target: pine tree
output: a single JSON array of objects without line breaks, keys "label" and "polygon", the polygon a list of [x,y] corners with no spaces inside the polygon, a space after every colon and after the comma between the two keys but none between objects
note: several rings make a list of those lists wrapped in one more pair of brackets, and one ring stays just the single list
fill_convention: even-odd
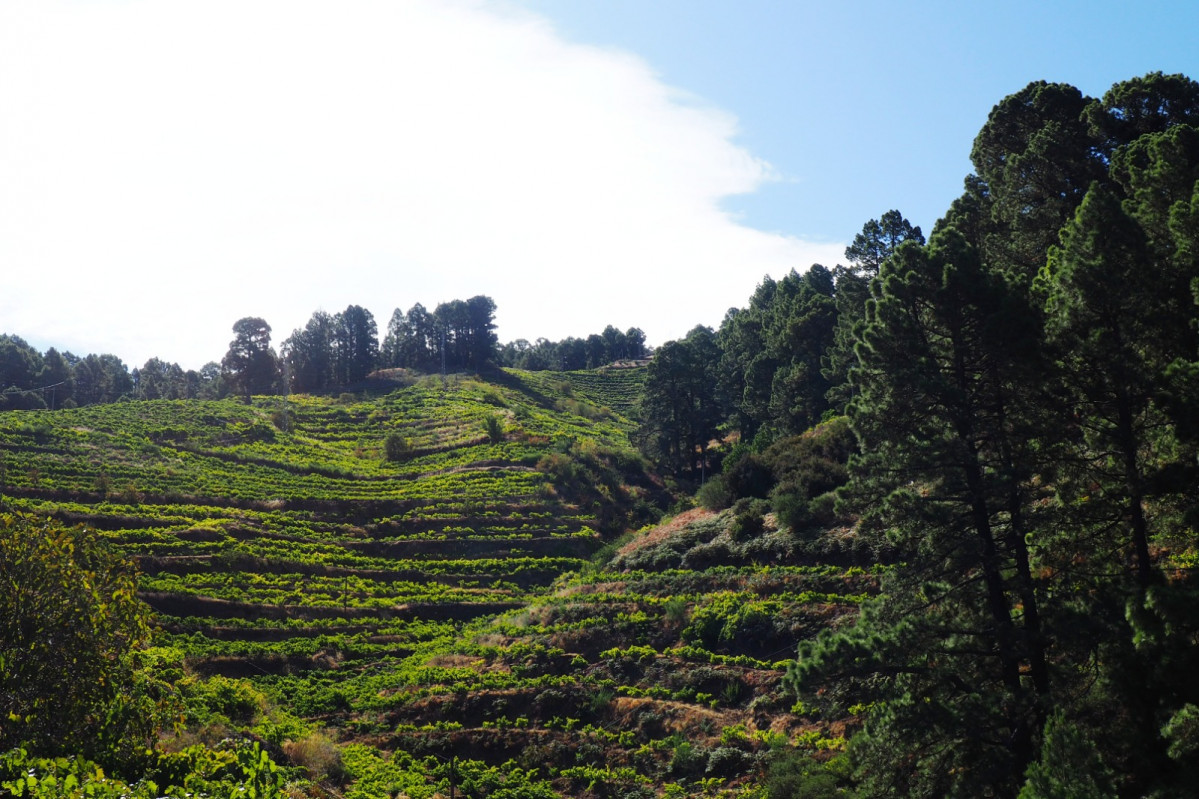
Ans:
[{"label": "pine tree", "polygon": [[1018,290],[981,264],[978,253],[955,228],[942,226],[925,248],[913,242],[900,246],[876,280],[858,353],[861,366],[853,375],[857,392],[849,413],[863,453],[852,461],[853,493],[862,498],[863,526],[888,536],[908,565],[888,579],[885,600],[870,608],[852,631],[804,649],[790,680],[800,690],[819,675],[843,674],[883,681],[879,704],[853,748],[868,792],[877,796],[1016,795],[1019,776],[1033,760],[1049,697],[1050,684],[1036,588],[1030,571],[1029,458],[1018,386],[1026,368],[1023,356],[1036,345],[1034,318]]}]

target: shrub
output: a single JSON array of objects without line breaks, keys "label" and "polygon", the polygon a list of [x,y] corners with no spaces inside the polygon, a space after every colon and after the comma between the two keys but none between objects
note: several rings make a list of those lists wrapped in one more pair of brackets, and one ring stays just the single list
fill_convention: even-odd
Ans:
[{"label": "shrub", "polygon": [[750,453],[738,459],[731,467],[727,468],[723,476],[729,490],[735,498],[751,497],[766,498],[775,482],[775,478],[769,464],[756,454]]},{"label": "shrub", "polygon": [[684,598],[675,596],[667,600],[663,605],[663,616],[667,624],[674,626],[679,626],[686,622],[688,609],[687,602]]},{"label": "shrub", "polygon": [[790,528],[799,538],[810,538],[815,531],[832,526],[836,522],[835,501],[835,493],[830,491],[808,500],[800,490],[780,486],[773,497],[773,505],[780,526]]},{"label": "shrub", "polygon": [[498,407],[507,407],[508,403],[498,391],[492,388],[485,388],[481,398],[484,403]]},{"label": "shrub", "polygon": [[677,778],[694,777],[702,773],[706,763],[705,757],[702,749],[698,749],[690,742],[678,736],[672,739],[673,751],[669,768],[671,775]]},{"label": "shrub", "polygon": [[252,724],[265,709],[267,704],[266,697],[246,680],[229,678],[218,675],[190,686],[188,704],[194,712],[201,709],[207,713],[222,716],[232,722],[247,725]]},{"label": "shrub", "polygon": [[411,445],[407,438],[398,433],[394,432],[386,436],[384,447],[385,457],[388,461],[395,462],[406,460],[411,454]]},{"label": "shrub", "polygon": [[737,541],[746,541],[761,535],[765,528],[762,515],[751,510],[736,514],[729,527],[730,537]]},{"label": "shrub", "polygon": [[727,778],[735,776],[749,768],[753,760],[752,755],[738,748],[730,746],[718,746],[710,752],[705,770],[705,776]]},{"label": "shrub", "polygon": [[781,609],[780,601],[757,599],[751,595],[726,591],[711,595],[706,601],[692,611],[690,624],[682,631],[682,638],[691,643],[697,643],[709,650],[736,645],[753,646],[769,645],[776,637],[775,623]]},{"label": "shrub", "polygon": [[310,779],[317,782],[328,781],[341,783],[345,775],[340,749],[323,733],[318,732],[298,740],[286,742],[282,748],[292,763],[305,769]]},{"label": "shrub", "polygon": [[270,418],[273,425],[279,430],[285,432],[290,432],[292,429],[292,415],[287,408],[280,408],[271,412]]},{"label": "shrub", "polygon": [[497,416],[493,414],[489,414],[484,419],[485,430],[489,440],[493,444],[501,443],[504,439],[504,434],[502,424]]},{"label": "shrub", "polygon": [[[798,493],[806,500],[837,488],[847,481],[847,460],[857,446],[846,417],[836,417],[801,435],[786,438],[772,444],[762,457],[771,468],[778,483],[788,485],[787,491]],[[781,484],[776,493],[784,490]]]},{"label": "shrub", "polygon": [[718,475],[704,483],[696,494],[696,501],[698,505],[712,511],[718,511],[729,507],[736,498],[734,494],[727,485],[723,476]]},{"label": "shrub", "polygon": [[813,527],[814,515],[811,510],[809,501],[801,491],[793,489],[778,490],[773,497],[773,506],[780,528],[790,528],[794,534],[802,537],[804,533]]},{"label": "shrub", "polygon": [[849,799],[856,795],[849,787],[849,768],[845,756],[834,757],[824,764],[809,756],[790,749],[776,752],[769,765],[765,785],[767,799]]}]

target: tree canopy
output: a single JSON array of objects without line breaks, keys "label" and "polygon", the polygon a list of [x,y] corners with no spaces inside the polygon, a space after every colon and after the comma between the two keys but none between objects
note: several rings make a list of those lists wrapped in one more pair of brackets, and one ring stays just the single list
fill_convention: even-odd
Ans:
[{"label": "tree canopy", "polygon": [[273,393],[280,376],[278,359],[271,345],[271,327],[263,319],[256,317],[247,317],[237,321],[233,326],[235,337],[230,343],[229,348],[221,363],[224,376],[234,388],[248,403],[252,395]]},{"label": "tree canopy", "polygon": [[68,528],[50,520],[0,512],[0,719],[0,751],[22,746],[43,756],[82,754],[94,758],[110,755],[121,746],[146,746],[157,732],[157,707],[165,695],[139,678],[135,653],[150,640],[150,610],[135,596],[136,582],[132,566],[110,551],[95,533],[83,528]]}]

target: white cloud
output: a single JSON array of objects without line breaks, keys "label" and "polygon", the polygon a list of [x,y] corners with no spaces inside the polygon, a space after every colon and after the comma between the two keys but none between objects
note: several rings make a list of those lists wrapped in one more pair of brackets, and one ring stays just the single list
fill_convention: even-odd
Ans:
[{"label": "white cloud", "polygon": [[0,330],[77,351],[112,351],[137,366],[152,354],[193,368],[223,355],[234,320],[250,314],[268,319],[279,342],[318,308],[334,312],[354,302],[372,310],[383,333],[392,310],[485,293],[497,301],[501,340],[589,334],[608,324],[642,327],[654,343],[679,336],[696,323],[718,325],[727,307],[744,305],[761,275],[837,261],[844,245],[816,245],[745,227],[719,208],[721,200],[773,180],[771,167],[736,145],[736,119],[662,83],[635,55],[563,41],[546,21],[494,2],[366,2],[115,0],[108,2],[17,2],[0,5]]}]

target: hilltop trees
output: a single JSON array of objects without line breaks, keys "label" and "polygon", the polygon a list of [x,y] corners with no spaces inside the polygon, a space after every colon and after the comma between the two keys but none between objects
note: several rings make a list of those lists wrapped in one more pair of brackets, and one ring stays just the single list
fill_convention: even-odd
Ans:
[{"label": "hilltop trees", "polygon": [[292,390],[305,393],[322,392],[330,389],[334,384],[333,340],[335,323],[332,317],[324,311],[315,311],[303,329],[296,329],[282,345],[283,358],[287,368]]},{"label": "hilltop trees", "polygon": [[642,422],[638,435],[645,450],[665,467],[676,473],[698,474],[706,469],[708,445],[716,433],[722,415],[715,391],[715,373],[719,352],[714,333],[709,327],[695,327],[683,340],[669,342],[658,349],[648,368],[639,411]]},{"label": "hilltop trees", "polygon": [[195,396],[198,385],[193,384],[189,385],[188,376],[177,364],[167,363],[157,358],[151,358],[139,369],[134,369],[131,375],[138,396],[145,399],[181,399]]},{"label": "hilltop trees", "polygon": [[[38,381],[42,387],[48,387],[49,397],[49,402],[51,409],[74,404],[73,393],[74,385],[72,373],[73,364],[78,362],[77,358],[69,353],[63,354],[53,347],[46,351],[43,360],[43,365]],[[47,389],[43,390],[44,395]]]},{"label": "hilltop trees", "polygon": [[116,356],[109,354],[98,355],[88,354],[73,368],[74,396],[79,405],[88,405],[115,401],[132,393],[133,389],[132,378],[125,364]]},{"label": "hilltop trees", "polygon": [[150,357],[142,367],[130,371],[118,357],[108,354],[80,357],[50,347],[43,356],[18,337],[0,335],[0,409],[51,409],[105,403],[126,399],[161,399],[214,398],[221,395],[222,389],[218,368],[213,363],[199,371],[183,369],[177,364]]},{"label": "hilltop trees", "polygon": [[415,369],[429,371],[445,366],[448,370],[482,369],[497,359],[497,350],[494,319],[496,307],[492,299],[482,294],[465,301],[459,300],[439,304],[431,314],[418,302],[406,314],[397,308],[392,315],[380,354],[380,363],[386,367]]},{"label": "hilltop trees", "polygon": [[389,368],[400,367],[418,369],[433,369],[434,357],[440,346],[440,337],[437,332],[435,321],[422,304],[416,302],[406,314],[398,308],[393,312],[379,358],[383,366]]},{"label": "hilltop trees", "polygon": [[323,311],[315,311],[304,329],[296,329],[282,345],[283,360],[286,366],[292,390],[302,392],[321,392],[362,382],[375,366],[379,356],[377,329],[372,313],[360,306],[350,305],[342,312],[333,316]]},{"label": "hilltop trees", "polygon": [[480,369],[494,360],[497,346],[494,319],[496,307],[492,299],[481,294],[464,301],[456,300],[438,305],[433,314],[442,337],[443,351],[447,368],[464,369]]},{"label": "hilltop trees", "polygon": [[362,381],[374,369],[378,348],[377,328],[373,315],[359,305],[350,305],[333,319],[333,334],[332,338],[335,382],[343,386],[349,386]]},{"label": "hilltop trees", "polygon": [[279,377],[278,359],[270,344],[271,327],[262,319],[257,317],[247,317],[237,321],[233,326],[235,337],[222,361],[223,374],[233,388],[248,403],[253,394],[273,393]]},{"label": "hilltop trees", "polygon": [[497,346],[494,331],[495,303],[482,294],[466,301],[457,300],[441,304],[431,314],[418,302],[406,313],[397,308],[392,314],[383,341],[379,341],[377,324],[370,311],[358,305],[351,305],[336,315],[316,310],[304,328],[294,330],[282,346],[283,362],[286,367],[291,390],[302,392],[322,392],[344,389],[360,384],[377,368],[406,368],[424,371],[440,369],[444,357],[446,369],[480,369],[495,360]]},{"label": "hilltop trees", "polygon": [[634,327],[622,332],[610,324],[600,334],[554,342],[539,338],[533,345],[521,339],[499,348],[495,322],[496,305],[489,296],[478,296],[441,303],[431,312],[418,302],[406,312],[395,308],[382,339],[371,311],[354,304],[336,314],[316,310],[303,328],[294,329],[276,356],[270,346],[270,326],[260,317],[247,317],[234,324],[235,337],[220,364],[212,363],[195,372],[155,357],[130,372],[114,355],[90,355],[82,359],[50,348],[44,357],[19,337],[0,335],[0,409],[55,407],[133,399],[217,398],[232,392],[242,396],[273,392],[286,381],[287,389],[299,392],[328,392],[360,386],[376,369],[406,368],[421,371],[478,371],[496,365],[534,370],[595,368],[617,360],[645,358],[648,350],[644,331]]},{"label": "hilltop trees", "polygon": [[802,275],[793,270],[778,282],[768,277],[759,285],[746,309],[729,311],[716,338],[720,346],[719,385],[731,421],[745,440],[751,440],[762,430],[767,439],[802,432],[818,422],[828,406],[825,396],[829,386],[821,370],[821,358],[832,342],[836,323],[833,274],[823,266],[815,265]]},{"label": "hilltop trees", "polygon": [[912,225],[898,210],[890,210],[879,219],[867,222],[844,252],[849,266],[839,266],[834,269],[836,322],[832,341],[821,359],[822,375],[829,385],[826,397],[832,409],[844,414],[851,396],[852,388],[849,372],[856,364],[855,343],[862,333],[871,283],[878,274],[883,264],[904,241],[912,241],[923,245],[925,240],[920,228]]},{"label": "hilltop trees", "polygon": [[567,371],[598,368],[619,360],[637,360],[647,357],[646,335],[640,328],[632,327],[623,332],[609,324],[601,334],[593,334],[584,339],[571,337],[555,342],[541,337],[532,343],[521,338],[504,346],[500,353],[500,361],[503,365],[528,370],[560,370]]},{"label": "hilltop trees", "polygon": [[4,393],[0,395],[0,409],[18,409],[40,407],[44,404],[39,392],[34,390],[38,387],[38,376],[43,366],[42,356],[19,336],[3,335],[0,339],[0,386],[4,387]]}]

